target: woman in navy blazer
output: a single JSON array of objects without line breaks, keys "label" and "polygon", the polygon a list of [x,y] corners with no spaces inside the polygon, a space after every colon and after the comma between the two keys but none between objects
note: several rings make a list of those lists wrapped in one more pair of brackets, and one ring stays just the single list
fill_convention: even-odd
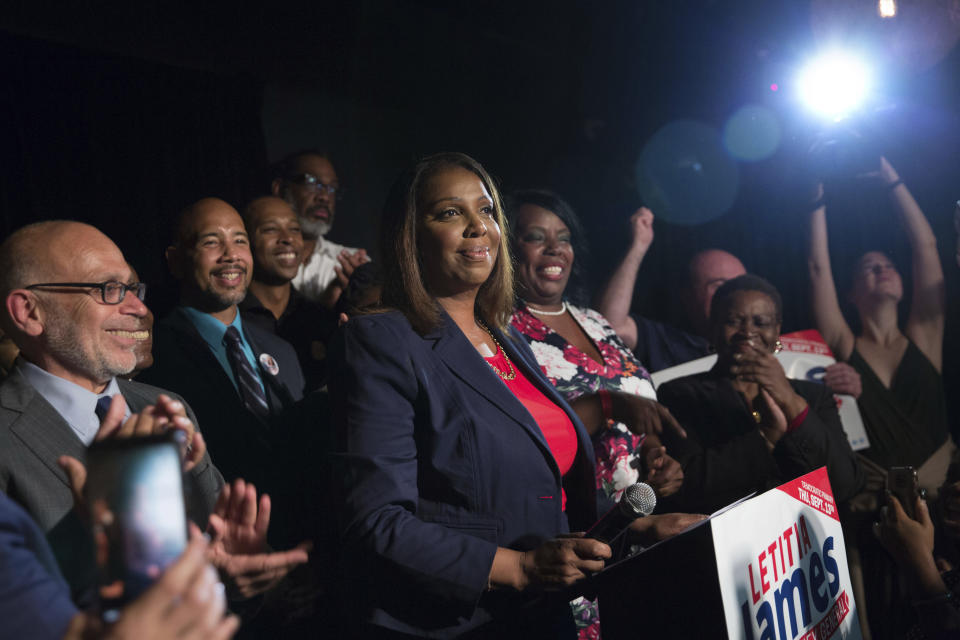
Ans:
[{"label": "woman in navy blazer", "polygon": [[[572,584],[602,567],[611,549],[594,539],[556,536],[588,527],[597,518],[592,447],[583,424],[543,376],[524,340],[506,329],[513,301],[512,272],[500,197],[489,175],[471,157],[448,153],[428,157],[405,174],[394,188],[384,210],[381,250],[385,275],[381,310],[347,322],[333,351],[330,388],[340,445],[334,459],[345,486],[339,521],[352,602],[361,605],[366,637],[422,636],[431,637],[573,637],[573,628],[566,596],[532,598]],[[513,368],[567,416],[575,432],[576,455],[563,477],[541,428],[503,380],[512,380],[480,354],[499,355],[501,348]]]}]

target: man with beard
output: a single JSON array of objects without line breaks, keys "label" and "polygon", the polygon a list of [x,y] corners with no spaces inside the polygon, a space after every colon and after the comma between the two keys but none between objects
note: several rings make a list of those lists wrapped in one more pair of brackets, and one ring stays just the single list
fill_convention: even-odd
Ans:
[{"label": "man with beard", "polygon": [[308,298],[319,302],[329,309],[333,308],[355,268],[368,260],[366,250],[345,247],[324,238],[333,225],[340,186],[334,167],[326,154],[318,151],[302,151],[289,156],[278,164],[275,178],[271,185],[271,194],[282,198],[290,204],[300,221],[304,244],[302,263],[292,285]]},{"label": "man with beard", "polygon": [[336,327],[334,315],[319,304],[308,299],[291,285],[291,281],[297,274],[304,251],[304,244],[300,222],[289,204],[277,197],[263,196],[249,203],[243,213],[245,226],[249,234],[254,262],[253,275],[246,297],[239,306],[244,321],[258,326],[290,342],[296,352],[307,382],[306,390],[314,390],[322,386],[324,378],[325,343]]},{"label": "man with beard", "polygon": [[244,299],[252,274],[253,262],[247,233],[238,211],[222,200],[208,197],[186,208],[178,218],[174,242],[165,252],[170,270],[180,283],[180,305],[159,322],[153,339],[154,364],[137,378],[179,392],[191,403],[200,421],[212,456],[228,481],[241,477],[279,499],[283,491],[277,480],[283,463],[272,454],[285,430],[279,415],[303,396],[304,380],[292,346],[279,338],[243,321],[236,305]]},{"label": "man with beard", "polygon": [[100,436],[105,403],[113,396],[123,395],[127,416],[151,405],[171,407],[174,400],[180,417],[171,421],[191,439],[186,480],[188,516],[204,527],[224,481],[206,454],[202,438],[194,437],[195,416],[179,399],[161,396],[164,390],[119,378],[134,369],[141,322],[149,312],[142,301],[146,287],[138,281],[117,246],[106,236],[90,225],[66,221],[34,223],[15,232],[0,247],[0,294],[5,302],[0,324],[21,350],[9,377],[0,386],[0,489],[23,506],[46,532],[52,530],[72,508],[74,501],[65,472],[57,463],[64,454],[85,461],[87,447]]}]

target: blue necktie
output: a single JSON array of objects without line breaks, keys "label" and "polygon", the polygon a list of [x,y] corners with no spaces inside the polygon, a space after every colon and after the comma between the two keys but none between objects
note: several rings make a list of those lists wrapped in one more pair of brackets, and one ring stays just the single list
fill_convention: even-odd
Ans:
[{"label": "blue necktie", "polygon": [[98,398],[95,409],[95,413],[99,421],[102,423],[110,407],[112,400],[112,396],[102,396]]},{"label": "blue necktie", "polygon": [[235,326],[228,327],[224,336],[224,341],[229,359],[232,365],[243,404],[252,413],[263,420],[267,420],[270,415],[270,409],[262,386],[252,366],[243,351],[240,333]]}]

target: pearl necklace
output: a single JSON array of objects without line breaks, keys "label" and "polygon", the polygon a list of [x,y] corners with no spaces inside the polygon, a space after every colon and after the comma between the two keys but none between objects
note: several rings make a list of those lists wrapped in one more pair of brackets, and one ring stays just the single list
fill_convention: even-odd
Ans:
[{"label": "pearl necklace", "polygon": [[567,312],[567,307],[565,301],[562,301],[560,310],[556,311],[539,310],[534,308],[528,301],[523,301],[529,311],[535,314],[547,316],[558,316],[562,315]]}]

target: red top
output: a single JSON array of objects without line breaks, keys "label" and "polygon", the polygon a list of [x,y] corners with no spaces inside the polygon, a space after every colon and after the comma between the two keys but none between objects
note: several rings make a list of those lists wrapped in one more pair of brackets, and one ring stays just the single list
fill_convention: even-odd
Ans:
[{"label": "red top", "polygon": [[[566,474],[572,466],[576,456],[578,444],[576,431],[571,420],[563,410],[536,388],[508,358],[500,347],[496,355],[485,359],[494,368],[508,375],[510,371],[516,371],[516,377],[512,380],[507,380],[500,376],[503,381],[525,407],[538,425],[559,468],[561,475]],[[566,499],[565,491],[562,490],[561,504],[565,511]]]}]

